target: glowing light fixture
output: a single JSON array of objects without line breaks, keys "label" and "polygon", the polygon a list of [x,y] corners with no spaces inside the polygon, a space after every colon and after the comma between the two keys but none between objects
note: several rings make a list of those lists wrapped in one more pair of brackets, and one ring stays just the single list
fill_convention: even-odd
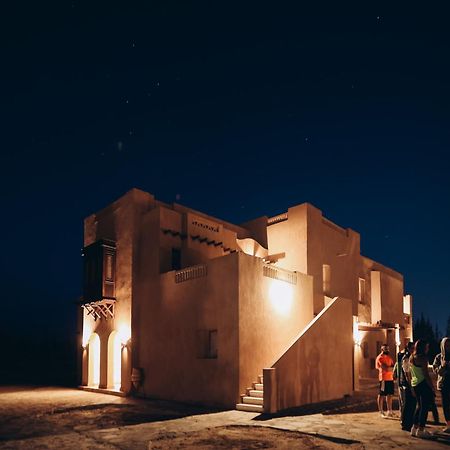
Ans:
[{"label": "glowing light fixture", "polygon": [[92,330],[90,326],[89,326],[85,323],[83,327],[82,346],[85,349],[87,346],[89,342],[90,336],[91,338]]},{"label": "glowing light fixture", "polygon": [[122,347],[125,347],[129,342],[131,338],[131,331],[130,327],[124,324],[121,324],[118,329],[118,336]]},{"label": "glowing light fixture", "polygon": [[283,315],[287,315],[291,309],[293,297],[292,286],[288,283],[279,280],[273,279],[270,286],[269,291],[269,297],[272,305],[277,312]]}]

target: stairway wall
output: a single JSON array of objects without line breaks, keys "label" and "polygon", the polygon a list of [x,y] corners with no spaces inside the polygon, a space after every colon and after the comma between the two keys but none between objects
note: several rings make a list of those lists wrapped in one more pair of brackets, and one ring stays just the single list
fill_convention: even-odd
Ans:
[{"label": "stairway wall", "polygon": [[[312,277],[301,273],[297,273],[297,284],[292,284],[277,280],[263,275],[263,268],[264,264],[261,259],[239,253],[239,389],[241,394],[256,380],[258,375],[262,374],[262,368],[270,366],[273,362],[293,341],[300,332],[313,318],[313,292]],[[279,308],[280,302],[284,302],[284,310]],[[290,299],[283,298],[286,294]],[[276,291],[279,286],[280,292]]]},{"label": "stairway wall", "polygon": [[306,404],[340,398],[347,394],[351,394],[353,390],[353,365],[352,304],[351,300],[339,297],[332,302],[321,312],[288,350],[271,366],[276,369],[278,410],[299,406]]}]

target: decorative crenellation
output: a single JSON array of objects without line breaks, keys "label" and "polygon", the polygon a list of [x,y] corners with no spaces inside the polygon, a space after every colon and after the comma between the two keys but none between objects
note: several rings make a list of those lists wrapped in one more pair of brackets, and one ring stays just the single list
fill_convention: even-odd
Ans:
[{"label": "decorative crenellation", "polygon": [[288,213],[286,212],[273,217],[269,218],[267,223],[268,225],[269,226],[274,224],[277,223],[288,220]]},{"label": "decorative crenellation", "polygon": [[297,273],[289,271],[279,268],[271,266],[265,265],[263,267],[263,275],[265,276],[292,284],[297,284]]},{"label": "decorative crenellation", "polygon": [[197,265],[182,269],[175,272],[175,283],[179,283],[198,278],[207,276],[207,265]]}]

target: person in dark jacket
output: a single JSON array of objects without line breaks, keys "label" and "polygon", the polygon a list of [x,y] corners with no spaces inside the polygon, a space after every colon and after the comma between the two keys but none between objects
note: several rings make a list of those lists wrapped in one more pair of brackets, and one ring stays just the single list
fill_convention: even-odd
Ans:
[{"label": "person in dark jacket", "polygon": [[414,413],[416,406],[416,400],[411,388],[405,369],[409,372],[409,359],[414,348],[414,342],[408,342],[404,350],[398,353],[396,365],[394,370],[398,384],[399,401],[401,420],[401,428],[406,431],[410,431],[413,424]]},{"label": "person in dark jacket", "polygon": [[441,393],[442,397],[442,404],[447,427],[443,431],[446,433],[450,433],[450,338],[444,337],[441,342],[440,349],[441,347],[441,353],[437,354],[433,363],[433,371],[438,375],[437,388]]}]

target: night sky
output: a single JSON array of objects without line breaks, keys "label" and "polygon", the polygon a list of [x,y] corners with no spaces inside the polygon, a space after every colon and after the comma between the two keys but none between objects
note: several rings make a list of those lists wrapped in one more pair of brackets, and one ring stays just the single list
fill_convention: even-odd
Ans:
[{"label": "night sky", "polygon": [[1,12],[1,178],[1,334],[27,333],[64,339],[75,331],[74,303],[81,293],[82,220],[136,186],[164,201],[181,203],[238,224],[261,215],[274,215],[306,200],[321,209],[327,218],[361,233],[362,253],[404,274],[406,291],[414,295],[414,314],[425,313],[443,332],[450,309],[450,200],[449,126],[450,114],[450,41],[447,13],[426,5],[395,10],[386,2],[361,2],[360,7],[343,8],[340,2],[321,3],[316,10],[276,3],[242,2],[237,6],[229,2],[104,2],[61,1],[53,2],[18,2]]}]

